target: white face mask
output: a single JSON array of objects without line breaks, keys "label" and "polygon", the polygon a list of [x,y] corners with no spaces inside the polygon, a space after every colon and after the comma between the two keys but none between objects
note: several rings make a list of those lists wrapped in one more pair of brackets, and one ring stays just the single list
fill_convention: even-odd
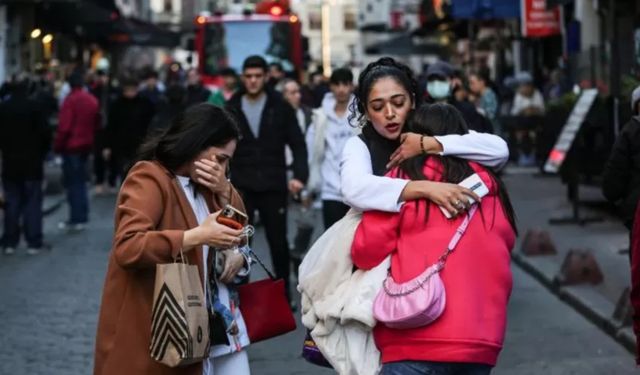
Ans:
[{"label": "white face mask", "polygon": [[443,99],[447,98],[450,94],[451,90],[450,83],[447,81],[436,80],[428,82],[427,86],[427,90],[429,94],[432,98],[437,100],[439,99]]}]

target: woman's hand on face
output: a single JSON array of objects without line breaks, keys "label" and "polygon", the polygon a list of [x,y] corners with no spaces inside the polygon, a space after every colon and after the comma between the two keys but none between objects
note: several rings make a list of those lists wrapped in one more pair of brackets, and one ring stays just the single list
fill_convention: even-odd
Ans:
[{"label": "woman's hand on face", "polygon": [[196,182],[204,186],[214,193],[223,194],[227,192],[229,188],[229,183],[227,180],[225,170],[218,162],[208,159],[200,159],[194,163],[196,167],[195,173],[197,174]]},{"label": "woman's hand on face", "polygon": [[236,246],[241,242],[242,229],[237,230],[217,222],[217,217],[220,215],[221,211],[215,213],[208,216],[205,220],[198,228],[202,234],[202,240],[201,244],[205,244],[211,247],[226,249]]},{"label": "woman's hand on face", "polygon": [[405,160],[409,159],[422,153],[422,147],[421,145],[422,135],[414,133],[405,133],[401,135],[401,144],[395,151],[391,156],[386,168],[390,169],[397,166]]},{"label": "woman's hand on face", "polygon": [[245,259],[243,255],[232,250],[224,250],[225,258],[224,271],[220,277],[220,281],[226,284],[231,283],[238,273],[241,270],[245,263]]},{"label": "woman's hand on face", "polygon": [[469,198],[471,198],[476,202],[480,202],[480,198],[472,191],[456,184],[427,181],[423,181],[429,184],[429,185],[425,192],[426,198],[440,206],[444,207],[453,217],[455,217],[467,210],[470,206],[469,202]]}]

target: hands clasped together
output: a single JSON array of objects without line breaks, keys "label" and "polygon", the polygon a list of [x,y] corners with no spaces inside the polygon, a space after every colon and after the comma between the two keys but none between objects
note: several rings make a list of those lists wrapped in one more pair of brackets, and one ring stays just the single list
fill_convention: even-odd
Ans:
[{"label": "hands clasped together", "polygon": [[[471,190],[456,184],[426,181],[420,181],[425,187],[423,196],[440,206],[444,207],[454,218],[470,208],[469,198],[473,199],[477,203],[481,199]],[[401,144],[395,152],[391,155],[387,168],[394,168],[407,159],[423,154],[436,154],[443,151],[442,146],[435,137],[424,136],[416,133],[406,133],[401,136]]]}]

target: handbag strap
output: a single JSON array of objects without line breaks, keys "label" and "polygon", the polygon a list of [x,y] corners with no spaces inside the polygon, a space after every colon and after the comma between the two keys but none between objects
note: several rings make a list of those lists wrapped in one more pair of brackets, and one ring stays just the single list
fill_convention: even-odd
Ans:
[{"label": "handbag strap", "polygon": [[[272,280],[276,280],[275,276],[265,265],[257,255],[251,248],[252,247],[247,246],[247,251],[248,255],[258,263]],[[255,228],[251,225],[247,225],[243,230],[243,235],[246,236],[247,244],[249,243],[249,237],[253,236],[255,232]]]},{"label": "handbag strap", "polygon": [[387,284],[391,276],[390,269],[388,272],[387,280],[386,278],[383,283],[383,288],[386,294],[394,297],[398,297],[407,295],[422,287],[427,280],[436,273],[439,273],[445,266],[447,258],[451,254],[466,231],[471,220],[477,210],[477,204],[474,204],[468,212],[464,220],[456,230],[445,251],[439,258],[435,268],[429,267],[428,271],[418,276],[414,279],[418,282],[412,287],[399,292],[394,292],[390,290]]},{"label": "handbag strap", "polygon": [[448,257],[455,249],[460,240],[465,233],[472,218],[477,211],[478,205],[474,204],[470,209],[467,214],[464,220],[456,230],[445,251],[439,258],[437,264],[437,270],[439,271],[443,269],[446,263]]}]

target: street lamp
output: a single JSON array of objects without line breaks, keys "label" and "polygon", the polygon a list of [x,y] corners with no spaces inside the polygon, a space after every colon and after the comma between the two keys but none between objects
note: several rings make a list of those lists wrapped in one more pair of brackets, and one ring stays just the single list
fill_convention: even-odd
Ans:
[{"label": "street lamp", "polygon": [[42,33],[41,29],[37,28],[35,29],[33,29],[30,35],[32,39],[36,39],[36,38],[40,37],[41,33]]},{"label": "street lamp", "polygon": [[46,34],[42,39],[44,57],[47,61],[51,59],[52,52],[51,43],[53,40],[53,35],[51,34]]}]

